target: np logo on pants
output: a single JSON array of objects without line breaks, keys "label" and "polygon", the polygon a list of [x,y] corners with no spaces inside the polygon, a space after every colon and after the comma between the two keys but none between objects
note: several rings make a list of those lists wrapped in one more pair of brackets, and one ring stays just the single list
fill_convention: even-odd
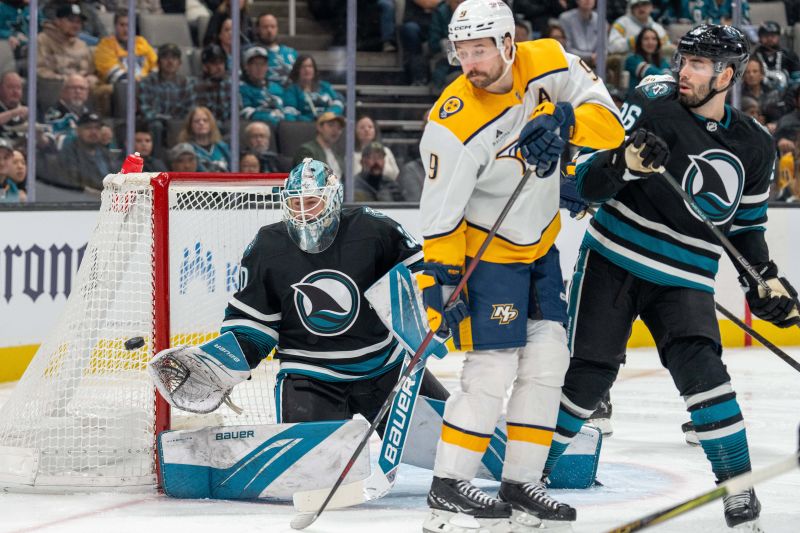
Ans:
[{"label": "np logo on pants", "polygon": [[514,308],[514,304],[492,304],[492,313],[489,319],[498,320],[501,325],[505,325],[516,319],[519,314],[518,310]]}]

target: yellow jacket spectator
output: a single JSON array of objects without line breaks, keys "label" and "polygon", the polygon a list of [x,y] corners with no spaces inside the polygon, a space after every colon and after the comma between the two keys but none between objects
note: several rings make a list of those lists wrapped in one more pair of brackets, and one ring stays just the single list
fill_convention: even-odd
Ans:
[{"label": "yellow jacket spectator", "polygon": [[[127,79],[127,56],[128,18],[127,11],[115,13],[114,22],[114,35],[105,37],[100,41],[95,51],[94,61],[98,76],[104,82],[113,84],[121,80]],[[136,57],[135,72],[135,79],[138,80],[144,77],[157,68],[157,55],[155,51],[143,36],[136,36],[134,53]]]}]

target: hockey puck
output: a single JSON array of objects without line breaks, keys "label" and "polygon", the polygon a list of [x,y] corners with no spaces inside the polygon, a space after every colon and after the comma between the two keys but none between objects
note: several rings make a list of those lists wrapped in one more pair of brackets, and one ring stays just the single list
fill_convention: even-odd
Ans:
[{"label": "hockey puck", "polygon": [[124,345],[125,349],[130,351],[135,350],[142,348],[145,344],[144,338],[136,336],[125,341]]}]

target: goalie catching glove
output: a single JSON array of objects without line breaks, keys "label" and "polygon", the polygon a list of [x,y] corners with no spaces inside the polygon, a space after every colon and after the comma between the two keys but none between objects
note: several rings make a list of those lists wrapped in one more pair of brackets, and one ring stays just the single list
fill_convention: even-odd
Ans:
[{"label": "goalie catching glove", "polygon": [[461,268],[453,265],[446,265],[433,262],[425,262],[420,265],[422,270],[416,274],[419,288],[422,292],[423,303],[426,309],[430,327],[439,342],[444,342],[451,334],[450,328],[456,328],[469,314],[468,309],[460,294],[452,304],[445,306],[461,279]]},{"label": "goalie catching glove", "polygon": [[233,333],[228,332],[200,346],[186,346],[162,350],[147,365],[148,371],[162,397],[173,407],[190,412],[204,414],[214,411],[224,402],[239,415],[242,411],[230,401],[229,396],[234,386],[250,378],[250,367]]},{"label": "goalie catching glove", "polygon": [[798,314],[798,293],[785,277],[779,276],[778,269],[773,260],[754,267],[771,289],[769,293],[745,272],[739,278],[749,306],[754,315],[779,327],[785,328],[795,325],[800,325],[800,314]]}]

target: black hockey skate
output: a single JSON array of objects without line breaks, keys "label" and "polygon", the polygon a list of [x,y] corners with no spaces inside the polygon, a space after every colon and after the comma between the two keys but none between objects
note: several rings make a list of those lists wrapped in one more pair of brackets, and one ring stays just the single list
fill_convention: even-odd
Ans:
[{"label": "black hockey skate", "polygon": [[427,500],[432,512],[423,525],[423,532],[431,533],[508,533],[510,529],[511,505],[490,496],[467,481],[454,479],[442,478],[434,476]]},{"label": "black hockey skate", "polygon": [[613,427],[611,423],[612,409],[612,405],[610,399],[610,393],[606,393],[600,402],[597,408],[589,418],[588,423],[598,428],[604,437],[610,437],[613,433]]},{"label": "black hockey skate", "polygon": [[525,531],[538,526],[549,531],[571,531],[571,525],[568,523],[576,520],[576,510],[569,505],[556,501],[547,494],[546,486],[543,482],[527,483],[512,483],[503,481],[500,487],[498,495],[499,499],[510,504],[513,510],[512,515],[512,531]]},{"label": "black hockey skate", "polygon": [[733,528],[739,531],[744,531],[756,533],[763,533],[758,520],[760,513],[761,507],[760,503],[755,494],[754,489],[751,488],[743,492],[723,497],[725,519],[728,527]]},{"label": "black hockey skate", "polygon": [[693,422],[690,421],[682,424],[681,428],[684,433],[686,443],[692,446],[699,446],[700,442],[697,434],[694,427]]}]

